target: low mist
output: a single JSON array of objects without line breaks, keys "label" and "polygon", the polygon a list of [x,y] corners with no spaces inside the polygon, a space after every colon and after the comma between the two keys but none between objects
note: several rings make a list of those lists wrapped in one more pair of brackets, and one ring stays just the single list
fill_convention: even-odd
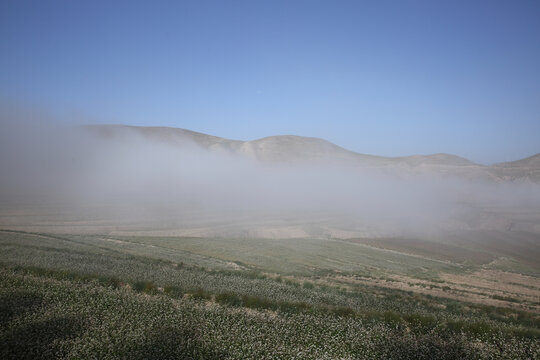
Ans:
[{"label": "low mist", "polygon": [[326,161],[270,163],[237,154],[203,148],[186,138],[180,145],[149,139],[127,130],[113,136],[102,136],[90,128],[81,126],[52,125],[45,119],[28,118],[11,114],[2,120],[0,194],[1,207],[0,226],[17,228],[19,219],[26,217],[38,229],[54,226],[70,229],[79,227],[89,232],[95,224],[95,231],[150,231],[175,235],[291,237],[314,236],[340,237],[406,235],[453,229],[486,229],[507,230],[513,226],[528,231],[540,231],[536,226],[540,209],[540,186],[532,183],[511,183],[468,179],[427,173],[417,174],[392,168],[358,167]]}]

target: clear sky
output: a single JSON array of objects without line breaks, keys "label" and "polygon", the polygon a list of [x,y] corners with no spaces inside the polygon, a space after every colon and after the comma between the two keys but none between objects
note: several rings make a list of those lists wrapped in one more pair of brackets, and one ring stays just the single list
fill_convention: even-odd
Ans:
[{"label": "clear sky", "polygon": [[321,137],[354,151],[391,156],[445,152],[457,154],[482,163],[512,160],[540,152],[540,1],[361,1],[296,1],[97,1],[52,1],[0,0],[0,98],[3,102],[35,107],[61,117],[69,117],[78,122],[121,123],[137,125],[180,127],[225,137],[245,140],[280,134],[292,134]]}]

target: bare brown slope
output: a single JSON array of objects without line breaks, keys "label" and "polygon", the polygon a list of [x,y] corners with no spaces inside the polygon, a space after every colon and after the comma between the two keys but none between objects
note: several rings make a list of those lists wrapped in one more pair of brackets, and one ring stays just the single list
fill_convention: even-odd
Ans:
[{"label": "bare brown slope", "polygon": [[500,179],[512,181],[522,180],[540,183],[540,153],[523,159],[514,161],[495,164],[490,167],[490,172]]},{"label": "bare brown slope", "polygon": [[345,149],[323,139],[310,137],[306,137],[291,135],[282,135],[278,136],[272,136],[245,142],[241,148],[243,153],[256,157],[259,160],[269,162],[290,162],[323,161],[331,162],[339,161],[384,165],[392,163],[393,159],[378,156],[359,154]]},{"label": "bare brown slope", "polygon": [[493,165],[494,167],[503,168],[514,168],[519,167],[536,168],[540,168],[540,153],[539,153],[532,156],[522,159],[514,161],[500,163]]},{"label": "bare brown slope", "polygon": [[540,153],[525,159],[488,166],[477,164],[467,159],[451,154],[416,155],[401,157],[386,157],[356,153],[319,138],[286,135],[272,136],[249,141],[232,140],[179,128],[159,127],[148,127],[117,125],[93,125],[86,127],[97,135],[108,138],[117,138],[135,134],[151,141],[165,143],[177,146],[184,146],[190,144],[194,144],[204,149],[222,151],[243,156],[265,162],[289,163],[306,162],[322,162],[344,164],[352,166],[364,166],[384,168],[403,173],[415,173],[448,175],[471,179],[498,180],[518,180],[540,182]]},{"label": "bare brown slope", "polygon": [[181,146],[190,142],[207,149],[225,149],[253,157],[259,160],[281,162],[319,160],[347,160],[357,162],[363,162],[370,165],[387,165],[400,164],[409,166],[432,165],[458,166],[467,165],[476,165],[468,160],[460,157],[448,154],[418,155],[403,157],[387,157],[363,154],[357,153],[346,149],[320,138],[286,135],[271,136],[249,141],[232,140],[184,129],[165,127],[148,127],[121,125],[89,125],[88,129],[100,136],[108,138],[118,138],[133,135],[137,135],[149,140]]},{"label": "bare brown slope", "polygon": [[99,136],[112,139],[133,136],[139,136],[150,141],[178,146],[183,146],[193,144],[209,149],[216,148],[233,150],[239,148],[243,142],[241,141],[231,140],[219,137],[180,128],[162,127],[147,127],[123,125],[90,125],[85,127]]},{"label": "bare brown slope", "polygon": [[427,155],[414,155],[405,157],[397,158],[413,166],[425,165],[430,164],[440,165],[455,166],[479,166],[479,165],[465,158],[450,154],[440,153],[439,154]]}]

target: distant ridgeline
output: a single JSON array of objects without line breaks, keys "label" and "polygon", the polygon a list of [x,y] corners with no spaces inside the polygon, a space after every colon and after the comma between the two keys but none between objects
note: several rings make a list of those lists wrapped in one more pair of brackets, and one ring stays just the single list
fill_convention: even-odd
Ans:
[{"label": "distant ridgeline", "polygon": [[489,166],[478,164],[456,155],[446,154],[418,155],[399,157],[387,157],[355,153],[323,139],[291,135],[271,136],[249,141],[232,140],[179,128],[130,126],[124,125],[89,125],[84,128],[104,139],[112,141],[133,136],[150,142],[182,147],[194,146],[198,148],[237,155],[267,163],[331,163],[337,165],[376,169],[402,174],[415,174],[453,176],[469,179],[500,181],[519,181],[540,183],[540,153],[524,159],[496,164]]}]

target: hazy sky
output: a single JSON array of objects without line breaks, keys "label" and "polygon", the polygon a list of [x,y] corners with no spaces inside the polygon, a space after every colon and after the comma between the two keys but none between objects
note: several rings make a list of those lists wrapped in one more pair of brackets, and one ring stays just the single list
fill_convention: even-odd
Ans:
[{"label": "hazy sky", "polygon": [[43,1],[1,0],[0,5],[0,101],[31,107],[74,121],[181,127],[225,137],[245,140],[279,134],[292,134],[321,137],[358,152],[392,156],[444,152],[457,154],[484,163],[517,159],[540,152],[540,1],[265,1]]}]

